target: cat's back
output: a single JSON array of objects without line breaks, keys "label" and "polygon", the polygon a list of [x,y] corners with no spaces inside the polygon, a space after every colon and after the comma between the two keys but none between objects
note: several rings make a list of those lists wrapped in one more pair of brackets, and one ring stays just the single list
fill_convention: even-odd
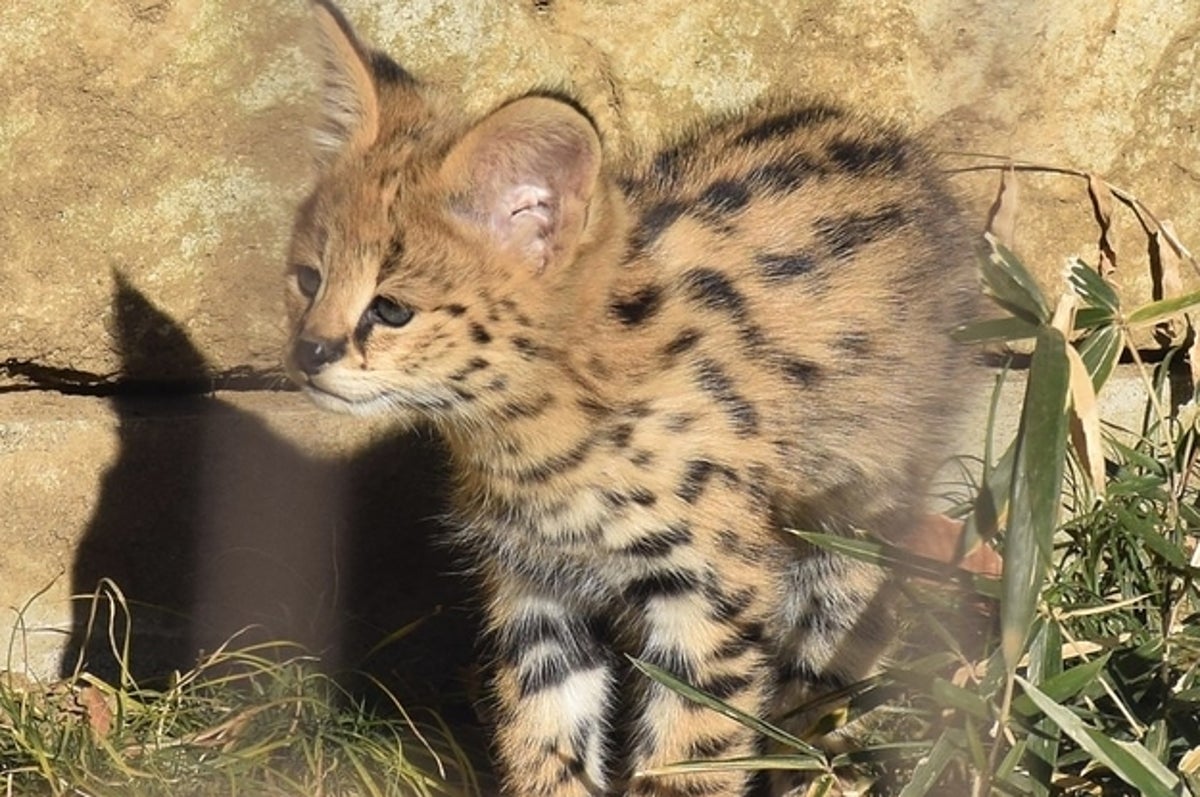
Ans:
[{"label": "cat's back", "polygon": [[734,394],[745,422],[733,429],[739,447],[769,456],[781,490],[802,493],[800,514],[864,523],[917,495],[943,449],[959,404],[969,356],[947,333],[972,315],[977,290],[967,227],[935,160],[923,146],[893,127],[828,104],[772,101],[702,127],[628,170],[621,185],[633,213],[626,263],[629,296],[652,274],[657,303],[665,308],[650,336],[665,337],[666,350],[680,352],[668,366],[686,369],[701,392]]}]

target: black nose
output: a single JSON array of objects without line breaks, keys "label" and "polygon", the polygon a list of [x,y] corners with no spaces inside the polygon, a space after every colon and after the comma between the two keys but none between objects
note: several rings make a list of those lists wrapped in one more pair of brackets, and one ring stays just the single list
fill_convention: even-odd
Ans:
[{"label": "black nose", "polygon": [[347,342],[345,338],[337,340],[314,340],[306,338],[298,338],[293,345],[292,359],[298,369],[309,376],[314,375],[327,365],[343,357],[346,351]]}]

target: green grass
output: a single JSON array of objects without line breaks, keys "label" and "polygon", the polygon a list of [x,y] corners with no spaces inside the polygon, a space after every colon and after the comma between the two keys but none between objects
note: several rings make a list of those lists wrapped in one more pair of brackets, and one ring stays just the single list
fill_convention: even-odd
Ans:
[{"label": "green grass", "polygon": [[[105,683],[83,672],[56,683],[37,683],[12,672],[0,673],[0,794],[135,797],[187,797],[301,795],[316,797],[374,797],[479,794],[471,763],[436,716],[411,717],[381,684],[371,707],[321,671],[317,660],[282,642],[238,647],[234,639],[187,672],[174,674],[163,687],[145,688],[128,676],[129,650],[113,644],[125,671],[117,683]],[[111,583],[102,597],[125,610],[119,591]],[[372,708],[382,702],[392,710]]]}]

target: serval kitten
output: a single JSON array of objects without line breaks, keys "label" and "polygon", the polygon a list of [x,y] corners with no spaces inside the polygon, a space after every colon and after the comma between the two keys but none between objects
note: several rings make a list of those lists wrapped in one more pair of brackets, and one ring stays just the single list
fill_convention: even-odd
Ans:
[{"label": "serval kitten", "polygon": [[867,566],[799,545],[781,527],[902,531],[912,525],[956,407],[964,358],[945,335],[971,309],[975,275],[953,203],[928,154],[898,132],[830,104],[776,100],[708,124],[642,162],[613,166],[590,118],[568,99],[536,93],[506,102],[478,120],[466,118],[444,98],[380,53],[368,50],[328,0],[314,0],[324,62],[324,114],[319,136],[319,179],[296,219],[287,284],[292,336],[287,360],[292,377],[317,404],[333,410],[431,421],[444,436],[457,477],[451,514],[481,579],[495,667],[496,748],[506,793],[514,795],[741,795],[751,786],[744,772],[643,778],[637,772],[686,758],[753,755],[758,743],[751,731],[631,675],[621,653],[656,663],[748,713],[764,717],[804,695],[844,685],[869,674],[890,636],[884,575]]}]

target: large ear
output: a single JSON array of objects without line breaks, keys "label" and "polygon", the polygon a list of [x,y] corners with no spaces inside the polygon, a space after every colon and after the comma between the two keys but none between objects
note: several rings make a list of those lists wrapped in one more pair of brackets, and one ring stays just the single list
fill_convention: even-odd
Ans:
[{"label": "large ear", "polygon": [[601,155],[599,138],[590,120],[568,103],[545,97],[526,97],[505,105],[479,122],[453,147],[442,166],[443,175],[456,189],[454,209],[471,222],[480,225],[499,247],[525,258],[537,272],[572,259],[588,219],[588,212],[600,168]]},{"label": "large ear", "polygon": [[322,121],[315,135],[319,165],[325,167],[342,152],[349,149],[362,151],[371,146],[379,136],[379,96],[372,68],[372,57],[342,13],[329,0],[312,0],[313,7],[323,59],[322,70],[323,74]]}]

